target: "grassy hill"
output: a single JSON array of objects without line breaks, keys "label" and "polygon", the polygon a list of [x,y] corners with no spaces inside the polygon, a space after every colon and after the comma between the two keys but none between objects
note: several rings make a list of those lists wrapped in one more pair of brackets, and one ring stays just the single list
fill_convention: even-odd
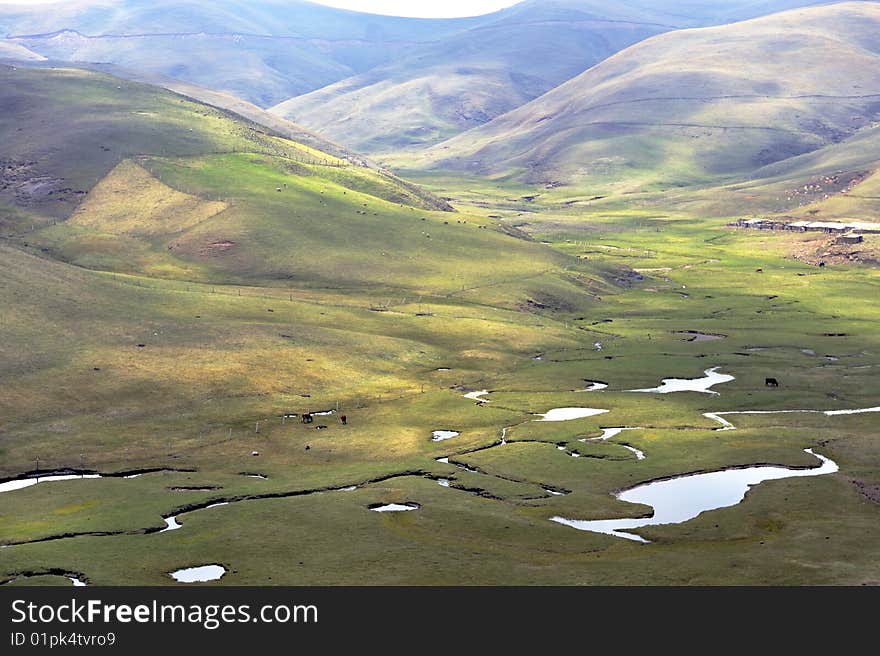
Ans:
[{"label": "grassy hill", "polygon": [[280,103],[271,110],[362,152],[380,154],[419,149],[441,142],[523,105],[631,45],[658,34],[683,27],[729,22],[737,17],[753,17],[805,2],[726,3],[722,9],[717,3],[697,2],[652,3],[632,1],[612,4],[581,0],[523,2],[461,33],[362,74]]},{"label": "grassy hill", "polygon": [[382,171],[356,166],[277,135],[235,116],[157,88],[83,70],[5,69],[0,72],[5,89],[0,132],[6,144],[1,196],[8,208],[0,218],[4,233],[63,260],[93,268],[195,280],[260,282],[277,285],[358,286],[376,284],[390,289],[448,290],[485,283],[485,269],[479,263],[499,251],[506,254],[493,265],[493,275],[501,279],[558,265],[559,258],[532,243],[507,236],[492,220],[452,215],[443,201]]},{"label": "grassy hill", "polygon": [[419,50],[410,56],[277,105],[272,111],[314,129],[334,140],[364,152],[377,153],[425,147],[482,124],[529,101],[628,46],[669,28],[644,22],[619,20],[613,9],[602,12],[571,9],[562,16],[555,2],[513,8],[506,16]]},{"label": "grassy hill", "polygon": [[[161,89],[83,70],[0,68],[0,136],[4,144],[0,208],[0,480],[60,470],[106,475],[0,491],[0,584],[70,584],[63,574],[94,585],[170,584],[169,571],[211,562],[228,570],[218,585],[403,584],[863,584],[880,578],[876,414],[827,416],[819,410],[875,407],[880,393],[876,302],[878,270],[855,263],[820,268],[790,259],[776,235],[727,229],[723,220],[678,211],[544,206],[539,202],[496,203],[480,179],[459,188],[479,201],[450,213],[432,210],[429,195],[373,169],[355,166],[241,118]],[[838,474],[760,484],[738,505],[705,513],[688,523],[644,529],[648,545],[559,526],[550,517],[602,518],[649,512],[616,500],[612,491],[679,474],[767,463],[790,467],[815,466],[809,447],[840,464]],[[694,377],[716,366],[736,377],[710,394],[632,394],[669,376]],[[719,431],[707,411],[817,409],[816,413],[736,416],[737,430]],[[569,422],[536,423],[536,414],[563,407],[596,407],[608,413]],[[608,426],[643,427],[606,443],[590,441]],[[419,503],[415,512],[376,514],[372,504]],[[323,411],[310,426],[290,415]],[[459,433],[443,443],[431,438],[439,430]],[[594,380],[608,383],[602,391],[583,391]],[[463,395],[485,389],[486,404]],[[176,516],[182,529],[159,533]],[[768,374],[782,381],[778,389],[765,386]]]},{"label": "grassy hill", "polygon": [[765,167],[845,141],[880,120],[880,46],[875,39],[880,22],[880,5],[873,3],[844,3],[836,5],[793,11],[728,26],[681,31],[657,36],[622,52],[536,100],[491,122],[430,149],[423,157],[402,157],[394,161],[419,167],[456,170],[537,184],[576,184],[601,194],[661,190],[749,178]]},{"label": "grassy hill", "polygon": [[[330,404],[332,393],[353,400],[418,389],[426,371],[455,365],[457,372],[437,379],[447,386],[456,378],[499,367],[510,358],[526,358],[548,345],[575,343],[552,315],[580,313],[595,303],[595,294],[615,288],[603,280],[617,270],[596,271],[485,216],[450,212],[442,200],[378,170],[351,165],[231,114],[157,88],[85,70],[0,67],[0,136],[6,145],[0,183],[0,267],[3,271],[2,301],[10,316],[3,326],[2,376],[15,378],[16,389],[3,395],[4,428],[0,433],[0,450],[40,451],[55,438],[40,438],[40,409],[55,400],[51,423],[65,435],[101,434],[117,457],[124,443],[147,458],[156,453],[161,424],[236,423],[301,394],[314,394],[316,404]],[[549,318],[538,321],[531,310],[540,304]],[[173,371],[186,359],[189,373]]]}]

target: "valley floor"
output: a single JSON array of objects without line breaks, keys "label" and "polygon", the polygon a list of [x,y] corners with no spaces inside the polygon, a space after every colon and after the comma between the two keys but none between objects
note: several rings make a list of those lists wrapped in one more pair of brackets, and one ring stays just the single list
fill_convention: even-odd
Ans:
[{"label": "valley floor", "polygon": [[[856,264],[818,268],[792,258],[779,238],[730,230],[723,220],[635,211],[541,210],[522,215],[506,207],[460,207],[470,217],[498,216],[522,238],[568,257],[546,272],[497,278],[491,259],[481,262],[487,282],[420,297],[377,300],[377,293],[192,283],[88,270],[44,259],[17,244],[3,247],[3,304],[28,295],[35,277],[45,290],[34,307],[4,321],[6,341],[2,475],[7,479],[59,470],[105,476],[43,483],[0,493],[0,575],[11,584],[167,584],[172,570],[209,564],[223,565],[222,585],[449,584],[873,584],[880,583],[877,414],[775,413],[728,416],[732,431],[706,412],[869,409],[880,406],[879,272]],[[839,465],[837,473],[764,482],[751,488],[742,503],[706,512],[684,523],[635,529],[644,542],[571,528],[549,520],[559,516],[582,520],[649,516],[651,508],[616,500],[613,492],[676,475],[760,464],[802,468],[818,465],[809,448]],[[635,393],[669,378],[699,378],[713,368],[734,378],[712,387],[711,392]],[[535,421],[556,407],[608,411],[565,421]],[[614,286],[584,283],[587,268],[616,281]],[[45,327],[28,354],[16,350],[41,322]],[[387,504],[412,505],[412,511],[377,513],[370,509]],[[309,425],[290,415],[325,411]],[[639,428],[596,441],[612,427]]]}]

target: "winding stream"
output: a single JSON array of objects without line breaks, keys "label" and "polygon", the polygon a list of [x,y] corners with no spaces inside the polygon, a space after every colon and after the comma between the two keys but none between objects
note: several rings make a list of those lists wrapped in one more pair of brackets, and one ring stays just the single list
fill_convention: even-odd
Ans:
[{"label": "winding stream", "polygon": [[826,411],[814,410],[775,410],[761,411],[757,410],[749,411],[735,411],[715,412],[704,413],[704,417],[717,422],[721,424],[721,428],[715,430],[723,431],[736,430],[736,426],[724,418],[725,416],[742,415],[763,415],[786,414],[820,414],[831,417],[834,416],[847,416],[874,413],[880,413],[880,406],[868,408],[860,409]]}]

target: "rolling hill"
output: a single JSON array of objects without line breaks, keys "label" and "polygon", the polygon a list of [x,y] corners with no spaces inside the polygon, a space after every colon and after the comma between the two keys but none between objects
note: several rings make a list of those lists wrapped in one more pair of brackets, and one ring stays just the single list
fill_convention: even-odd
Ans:
[{"label": "rolling hill", "polygon": [[423,156],[397,160],[425,168],[455,170],[552,186],[575,184],[597,190],[624,192],[670,189],[752,177],[763,168],[846,141],[880,120],[880,5],[873,3],[843,3],[831,6],[797,10],[727,26],[682,31],[661,35],[629,48],[534,101],[487,124],[433,147]]},{"label": "rolling hill", "polygon": [[726,3],[725,7],[705,2],[630,2],[608,4],[586,0],[527,1],[487,19],[484,23],[433,45],[420,47],[411,55],[280,104],[270,110],[360,151],[373,154],[422,149],[487,122],[534,99],[616,53],[651,36],[683,27],[727,22],[737,17],[751,17],[806,3],[796,2]]},{"label": "rolling hill", "polygon": [[501,18],[431,46],[424,46],[411,56],[277,105],[271,111],[307,126],[339,142],[368,153],[425,147],[443,140],[522,105],[627,46],[669,29],[660,25],[620,19],[613,11],[597,12],[571,9],[563,13],[554,2],[517,7]]},{"label": "rolling hill", "polygon": [[492,275],[501,279],[556,266],[558,257],[538,245],[511,237],[490,220],[454,215],[443,201],[382,171],[351,164],[226,112],[151,86],[79,69],[44,69],[5,66],[0,71],[0,137],[5,141],[0,184],[0,230],[10,238],[55,259],[95,269],[191,280],[304,287],[409,289],[424,292],[477,285],[486,278],[483,263],[500,251],[506,255],[494,265]]},{"label": "rolling hill", "polygon": [[[414,97],[436,87],[436,98],[425,108],[426,116],[409,121],[407,138],[386,140],[391,144],[440,140],[528,101],[627,45],[661,31],[754,16],[807,2],[792,0],[731,2],[722,8],[708,2],[652,3],[636,0],[610,5],[592,0],[530,1],[491,15],[460,19],[413,19],[382,16],[340,10],[300,0],[223,0],[215,3],[204,0],[76,0],[48,5],[26,6],[0,5],[0,37],[52,60],[79,63],[106,63],[150,74],[160,74],[234,95],[265,108],[353,77],[342,89],[328,89],[332,97],[366,86],[350,101],[363,103],[388,128],[382,97],[401,93],[411,100],[405,106],[414,111],[420,108]],[[306,127],[323,128],[321,117],[298,108],[296,113],[316,121]],[[372,145],[373,138],[359,138],[346,146]],[[383,72],[361,80],[357,76],[387,65]],[[456,94],[465,95],[461,104],[453,101]],[[331,138],[338,132],[328,126],[327,133]],[[365,131],[372,132],[369,123],[362,121]]]}]

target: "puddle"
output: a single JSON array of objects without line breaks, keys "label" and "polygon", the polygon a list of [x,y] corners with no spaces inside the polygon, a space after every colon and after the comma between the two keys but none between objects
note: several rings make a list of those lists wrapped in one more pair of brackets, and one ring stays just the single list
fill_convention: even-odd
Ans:
[{"label": "puddle", "polygon": [[610,410],[585,408],[557,408],[549,411],[543,414],[536,413],[543,418],[533,421],[550,422],[557,422],[574,420],[608,413]]},{"label": "puddle", "polygon": [[207,565],[203,566],[183,569],[170,573],[170,575],[175,581],[183,583],[191,583],[215,581],[220,579],[226,574],[226,569],[219,565]]},{"label": "puddle", "polygon": [[808,356],[816,356],[816,352],[814,350],[810,349],[800,349],[801,353],[802,353]]},{"label": "puddle", "polygon": [[194,487],[184,487],[177,486],[165,488],[170,491],[175,492],[206,492],[215,491],[223,488],[216,486]]},{"label": "puddle", "polygon": [[798,477],[820,476],[837,472],[839,468],[836,463],[808,449],[806,453],[813,455],[820,461],[820,465],[809,469],[794,469],[776,466],[754,466],[678,477],[645,484],[624,491],[614,496],[623,501],[647,505],[653,508],[652,517],[588,521],[566,519],[561,517],[554,517],[550,520],[583,531],[598,532],[644,543],[648,541],[628,531],[646,526],[683,523],[707,511],[733,506],[743,501],[750,487],[766,481]]},{"label": "puddle", "polygon": [[177,516],[171,516],[173,517],[163,518],[166,524],[166,528],[158,532],[162,533],[181,529],[183,527],[177,520]]},{"label": "puddle", "polygon": [[439,430],[437,431],[433,431],[432,436],[432,442],[440,442],[455,438],[461,434],[455,431],[445,430]]},{"label": "puddle", "polygon": [[409,503],[405,504],[394,504],[380,505],[368,508],[374,512],[384,513],[393,512],[402,512],[418,510],[421,506],[415,503]]},{"label": "puddle", "polygon": [[490,400],[481,398],[491,393],[487,390],[482,391],[477,391],[469,393],[464,395],[464,399],[465,398],[485,403]]},{"label": "puddle", "polygon": [[441,486],[446,488],[450,488],[450,483],[449,479],[437,479],[437,483]]},{"label": "puddle", "polygon": [[542,488],[544,492],[550,495],[555,497],[559,497],[566,496],[566,493],[548,488]]},{"label": "puddle", "polygon": [[663,379],[660,386],[655,388],[630,390],[630,392],[649,393],[658,393],[663,394],[681,392],[696,392],[716,395],[719,393],[709,389],[715,385],[734,381],[735,377],[730,375],[718,373],[720,366],[704,371],[705,377],[697,379]]},{"label": "puddle", "polygon": [[689,330],[687,331],[674,331],[673,334],[687,337],[684,341],[691,342],[706,342],[723,340],[727,338],[727,335],[721,334],[705,333],[697,331]]},{"label": "puddle", "polygon": [[56,475],[42,476],[30,478],[17,479],[0,484],[0,493],[9,492],[33,486],[42,483],[58,482],[85,479],[98,479],[103,477],[97,474],[91,475],[85,475],[73,474],[71,475]]},{"label": "puddle", "polygon": [[449,461],[449,457],[444,457],[436,460],[436,462],[443,464],[450,464]]}]

